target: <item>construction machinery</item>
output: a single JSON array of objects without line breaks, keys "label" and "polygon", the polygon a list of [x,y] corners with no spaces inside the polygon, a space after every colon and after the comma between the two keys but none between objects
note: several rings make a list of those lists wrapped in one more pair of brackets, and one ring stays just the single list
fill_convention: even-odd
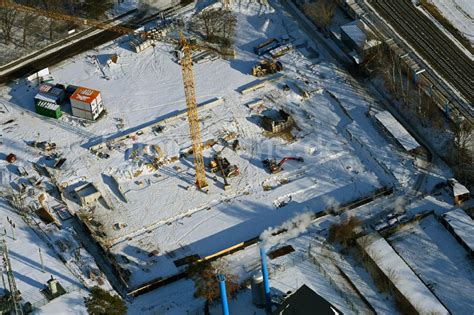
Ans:
[{"label": "construction machinery", "polygon": [[193,153],[196,173],[196,186],[200,189],[204,188],[207,186],[203,156],[202,140],[200,130],[195,89],[192,61],[192,47],[182,33],[180,35],[180,43],[182,48],[183,54],[181,61],[182,73],[187,109],[189,127],[192,140]]},{"label": "construction machinery", "polygon": [[237,165],[231,165],[227,158],[223,157],[218,154],[215,154],[213,160],[210,161],[209,166],[212,173],[216,173],[219,171],[221,174],[223,178],[224,182],[224,190],[226,190],[231,187],[229,183],[228,184],[227,178],[229,178],[237,176],[240,174],[240,170]]},{"label": "construction machinery", "polygon": [[217,171],[222,170],[224,176],[228,178],[231,178],[239,175],[240,174],[240,170],[237,165],[231,165],[227,158],[221,156],[217,154],[216,154],[209,164],[209,167],[212,173],[216,173]]},{"label": "construction machinery", "polygon": [[301,157],[284,157],[279,163],[274,159],[267,159],[263,161],[263,164],[270,173],[273,174],[278,173],[283,170],[282,165],[288,161],[292,160],[300,162],[304,162],[304,159]]},{"label": "construction machinery", "polygon": [[252,75],[257,77],[261,77],[270,74],[274,74],[283,70],[283,66],[281,62],[279,61],[274,62],[267,59],[264,59],[261,61],[256,65],[252,68]]},{"label": "construction machinery", "polygon": [[43,9],[39,9],[32,7],[24,5],[18,4],[10,0],[0,0],[0,8],[10,9],[26,13],[48,17],[48,18],[58,20],[68,21],[79,24],[86,25],[100,29],[104,29],[122,34],[132,34],[136,31],[130,28],[124,27],[117,25],[111,25],[111,24],[92,19],[87,19],[68,15]]}]

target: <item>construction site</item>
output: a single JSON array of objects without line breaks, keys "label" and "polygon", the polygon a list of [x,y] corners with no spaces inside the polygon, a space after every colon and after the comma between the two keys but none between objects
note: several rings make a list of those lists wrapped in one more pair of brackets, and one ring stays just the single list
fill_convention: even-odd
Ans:
[{"label": "construction site", "polygon": [[[24,275],[14,279],[6,242],[1,245],[9,286],[4,283],[6,304],[12,314],[27,313],[63,294],[84,295],[87,288],[98,286],[122,296],[132,314],[202,314],[202,299],[195,297],[188,271],[190,266],[224,260],[237,276],[242,299],[228,301],[232,314],[277,314],[290,292],[310,290],[336,313],[390,314],[400,312],[403,302],[416,313],[464,313],[474,301],[467,294],[462,305],[453,302],[451,287],[438,291],[426,284],[432,281],[430,272],[413,273],[418,268],[430,268],[430,261],[408,257],[404,250],[412,250],[410,229],[421,234],[428,245],[436,232],[450,237],[463,270],[453,267],[449,254],[445,257],[452,279],[466,274],[464,293],[474,286],[469,260],[460,253],[467,248],[472,256],[472,234],[458,231],[453,221],[473,221],[460,207],[470,208],[470,191],[453,178],[450,168],[433,157],[432,152],[379,94],[353,76],[289,13],[297,7],[286,1],[203,1],[179,6],[155,17],[136,30],[125,24],[110,26],[89,22],[94,27],[117,33],[121,36],[1,87],[0,99],[2,214],[11,211],[43,240],[67,268],[67,278],[44,268],[35,281],[44,284],[47,293],[37,297]],[[341,245],[330,245],[331,226],[344,225],[352,218],[357,218],[351,241],[378,272],[386,275],[390,294],[375,290],[374,280]],[[3,222],[10,249],[22,251],[15,237],[12,223]],[[230,314],[225,294],[211,306],[211,314]],[[256,275],[261,270],[266,283],[254,290]],[[400,268],[397,281],[390,278],[396,267]],[[422,307],[414,301],[418,298],[426,302]],[[425,225],[434,232],[425,236]],[[270,302],[269,272],[273,302]]]}]

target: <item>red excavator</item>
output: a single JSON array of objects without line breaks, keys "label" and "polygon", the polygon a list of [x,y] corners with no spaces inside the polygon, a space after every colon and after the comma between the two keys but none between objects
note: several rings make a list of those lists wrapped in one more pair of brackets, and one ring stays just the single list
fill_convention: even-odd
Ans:
[{"label": "red excavator", "polygon": [[275,159],[267,159],[263,161],[263,164],[271,174],[274,174],[279,172],[283,170],[282,165],[286,162],[290,160],[296,160],[294,161],[304,162],[304,159],[301,157],[284,157],[278,164]]}]

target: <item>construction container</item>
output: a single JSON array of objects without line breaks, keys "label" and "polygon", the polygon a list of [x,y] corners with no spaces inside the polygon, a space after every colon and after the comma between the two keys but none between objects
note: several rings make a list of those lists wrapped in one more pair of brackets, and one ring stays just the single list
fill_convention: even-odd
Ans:
[{"label": "construction container", "polygon": [[65,90],[66,97],[70,98],[78,88],[78,86],[72,85],[68,85]]},{"label": "construction container", "polygon": [[72,114],[77,117],[86,119],[93,120],[97,119],[104,109],[102,100],[100,92],[96,90],[88,88],[82,87],[78,87],[70,98],[71,104]]},{"label": "construction container", "polygon": [[35,109],[37,113],[44,116],[53,118],[57,119],[61,117],[62,113],[61,109],[59,105],[51,102],[43,101],[38,101],[37,103],[36,101]]},{"label": "construction container", "polygon": [[35,104],[39,102],[43,101],[51,103],[60,104],[64,102],[65,98],[65,94],[64,90],[59,87],[53,85],[48,83],[44,83],[39,86],[39,90],[38,92],[35,96]]}]

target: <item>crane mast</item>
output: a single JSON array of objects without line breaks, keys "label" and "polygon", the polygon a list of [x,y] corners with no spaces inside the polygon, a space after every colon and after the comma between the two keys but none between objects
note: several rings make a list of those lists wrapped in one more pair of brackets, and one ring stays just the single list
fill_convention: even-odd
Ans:
[{"label": "crane mast", "polygon": [[192,64],[192,51],[190,45],[182,33],[180,36],[180,41],[183,51],[183,57],[181,61],[182,73],[187,109],[188,120],[191,137],[196,174],[196,184],[199,189],[201,189],[207,186],[202,149],[202,144],[196,100],[194,78]]}]

